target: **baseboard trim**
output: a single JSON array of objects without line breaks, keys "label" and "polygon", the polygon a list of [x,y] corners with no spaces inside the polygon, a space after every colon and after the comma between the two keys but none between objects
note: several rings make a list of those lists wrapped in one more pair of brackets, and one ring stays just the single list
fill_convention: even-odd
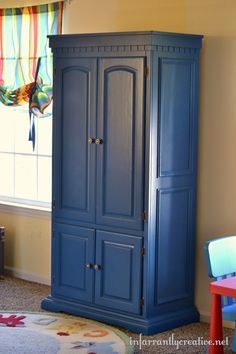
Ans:
[{"label": "baseboard trim", "polygon": [[199,311],[200,317],[200,322],[209,323],[210,323],[210,314],[209,312],[205,312]]},{"label": "baseboard trim", "polygon": [[[200,315],[200,322],[209,323],[210,323],[210,314],[209,312],[199,311]],[[227,328],[234,329],[234,322],[232,321],[223,321],[223,326]]]},{"label": "baseboard trim", "polygon": [[48,285],[52,284],[51,283],[50,277],[44,277],[34,273],[25,272],[19,269],[11,267],[5,266],[5,275],[8,276],[19,278],[25,280],[42,284]]}]

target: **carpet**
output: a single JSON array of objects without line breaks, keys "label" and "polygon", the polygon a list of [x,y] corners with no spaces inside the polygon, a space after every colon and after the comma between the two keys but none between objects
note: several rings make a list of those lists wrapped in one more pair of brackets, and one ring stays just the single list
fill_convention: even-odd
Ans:
[{"label": "carpet", "polygon": [[50,313],[4,312],[0,312],[0,354],[7,354],[71,354],[130,354],[135,353],[129,342],[129,337],[117,329],[107,325],[102,324],[98,322],[74,316]]}]

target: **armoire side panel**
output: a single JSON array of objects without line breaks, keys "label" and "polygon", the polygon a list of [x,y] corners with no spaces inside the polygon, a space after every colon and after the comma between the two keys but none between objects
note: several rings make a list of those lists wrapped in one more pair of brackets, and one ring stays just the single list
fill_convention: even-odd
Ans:
[{"label": "armoire side panel", "polygon": [[[191,204],[192,200],[191,195],[191,190],[183,188],[171,188],[169,189],[164,189],[159,191],[159,202],[157,210],[157,220],[159,220],[156,232],[157,236],[156,247],[156,252],[158,261],[158,265],[156,271],[155,287],[156,299],[156,304],[158,305],[186,298],[190,295],[189,269],[190,251],[189,235],[191,231],[190,227],[192,222]],[[170,279],[172,281],[166,281]]]},{"label": "armoire side panel", "polygon": [[172,58],[159,58],[159,66],[160,100],[159,143],[160,149],[159,170],[160,176],[175,176],[189,174],[193,173],[193,148],[192,144],[193,124],[194,116],[192,106],[192,88],[193,62],[192,60]]},{"label": "armoire side panel", "polygon": [[96,220],[98,224],[109,225],[138,230],[143,228],[142,218],[143,206],[143,142],[144,108],[144,82],[143,78],[144,62],[143,58],[114,58],[110,59],[99,59],[98,66],[98,86],[100,94],[98,98],[98,136],[103,140],[101,145],[97,149],[98,158],[97,181],[97,211]]},{"label": "armoire side panel", "polygon": [[54,190],[54,198],[56,203],[55,216],[66,217],[83,221],[94,221],[94,213],[95,153],[94,146],[88,143],[89,137],[95,135],[95,99],[96,61],[93,59],[84,60],[80,59],[60,59],[57,71],[59,91],[57,102],[59,112],[55,118],[55,125],[56,149],[57,147],[55,166],[55,175],[56,187]]},{"label": "armoire side panel", "polygon": [[158,65],[158,76],[155,81],[158,88],[158,116],[156,128],[156,169],[154,179],[156,188],[153,197],[156,202],[155,254],[154,303],[157,311],[175,310],[182,307],[193,306],[193,292],[194,252],[196,195],[197,117],[195,108],[197,96],[196,89],[198,81],[196,76],[197,70],[196,58],[186,55],[167,53],[156,53],[155,60]]}]

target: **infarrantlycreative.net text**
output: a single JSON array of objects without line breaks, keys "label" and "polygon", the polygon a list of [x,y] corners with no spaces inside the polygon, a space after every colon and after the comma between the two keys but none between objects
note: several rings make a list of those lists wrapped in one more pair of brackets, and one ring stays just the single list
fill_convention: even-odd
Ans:
[{"label": "infarrantlycreative.net text", "polygon": [[173,346],[178,350],[183,346],[199,346],[220,345],[227,346],[229,345],[229,341],[228,337],[225,337],[225,339],[221,341],[216,341],[213,343],[209,340],[207,340],[202,337],[198,337],[195,339],[175,339],[173,332],[172,335],[166,339],[147,339],[142,338],[142,334],[140,333],[138,339],[134,339],[130,336],[130,344],[141,349],[146,346]]}]

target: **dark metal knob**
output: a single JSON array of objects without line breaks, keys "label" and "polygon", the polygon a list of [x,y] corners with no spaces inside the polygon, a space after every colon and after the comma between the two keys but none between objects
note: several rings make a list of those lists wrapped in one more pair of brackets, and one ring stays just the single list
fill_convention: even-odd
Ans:
[{"label": "dark metal knob", "polygon": [[103,143],[103,140],[99,138],[98,137],[95,141],[96,144],[98,145]]},{"label": "dark metal knob", "polygon": [[96,270],[96,271],[101,269],[101,265],[95,264],[94,266],[94,270]]},{"label": "dark metal knob", "polygon": [[93,268],[93,264],[91,263],[86,263],[86,268],[91,269]]},{"label": "dark metal knob", "polygon": [[95,138],[89,137],[88,139],[88,143],[91,144],[95,143]]}]

